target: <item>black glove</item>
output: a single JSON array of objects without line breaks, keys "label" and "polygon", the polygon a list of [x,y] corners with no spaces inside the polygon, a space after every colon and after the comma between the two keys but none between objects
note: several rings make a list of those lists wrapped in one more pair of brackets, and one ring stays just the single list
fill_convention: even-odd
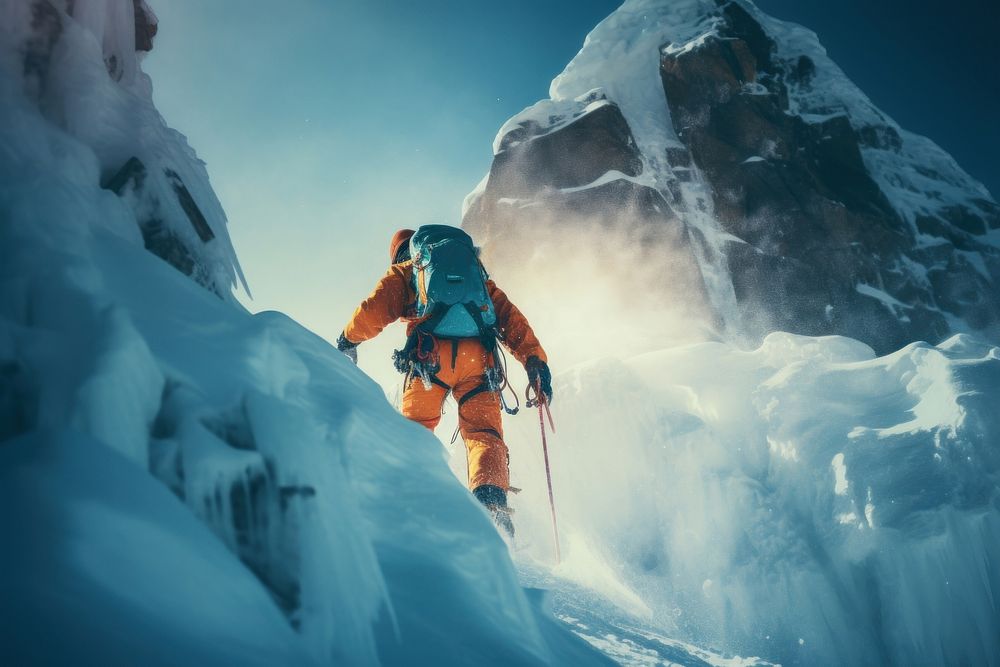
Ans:
[{"label": "black glove", "polygon": [[357,348],[358,344],[349,341],[342,332],[337,341],[337,349],[345,354],[355,365],[358,363]]},{"label": "black glove", "polygon": [[540,383],[541,392],[544,396],[547,403],[551,404],[552,399],[551,372],[546,362],[535,356],[530,356],[525,363],[525,367],[531,387],[537,389]]}]

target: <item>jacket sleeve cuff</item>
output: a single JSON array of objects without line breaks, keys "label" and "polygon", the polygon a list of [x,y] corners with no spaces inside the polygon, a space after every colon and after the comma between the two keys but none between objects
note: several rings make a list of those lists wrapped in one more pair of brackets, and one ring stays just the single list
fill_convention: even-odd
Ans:
[{"label": "jacket sleeve cuff", "polygon": [[514,356],[520,361],[522,365],[526,364],[529,358],[536,357],[543,362],[547,364],[548,362],[547,356],[544,350],[538,346],[532,349],[526,350],[522,353],[519,350]]},{"label": "jacket sleeve cuff", "polygon": [[360,344],[353,342],[347,338],[345,333],[342,332],[337,340],[337,349],[341,351],[347,349],[351,349],[356,347]]}]

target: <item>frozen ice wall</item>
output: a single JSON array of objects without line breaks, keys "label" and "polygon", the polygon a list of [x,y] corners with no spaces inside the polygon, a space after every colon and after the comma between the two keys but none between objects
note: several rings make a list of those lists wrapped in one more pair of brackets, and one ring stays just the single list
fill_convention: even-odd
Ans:
[{"label": "frozen ice wall", "polygon": [[[140,67],[142,51],[151,49],[157,18],[144,2],[120,0],[1,0],[0,5],[0,56],[5,71],[4,101],[28,105],[43,116],[50,125],[88,148],[85,178],[118,195],[135,220],[115,233],[141,239],[142,245],[223,298],[231,298],[231,286],[243,278],[227,232],[225,214],[210,185],[207,172],[183,136],[166,126],[151,101],[152,84]],[[38,151],[40,146],[29,147],[30,134],[24,137],[22,149]],[[24,159],[15,153],[7,159]]]},{"label": "frozen ice wall", "polygon": [[[609,359],[582,364],[558,376],[553,410],[558,432],[551,438],[553,476],[566,562],[555,572],[594,589],[672,637],[731,654],[756,655],[785,664],[1000,664],[1000,612],[995,601],[1000,588],[1000,422],[995,407],[1000,384],[1000,349],[959,335],[935,347],[920,342],[878,359],[864,344],[845,338],[810,338],[772,333],[758,350],[742,351],[721,343],[694,344],[623,360]],[[519,525],[536,558],[552,562],[548,506],[535,420],[517,420],[507,429],[513,452],[513,483],[526,489],[517,499]]]},{"label": "frozen ice wall", "polygon": [[167,127],[150,102],[150,86],[135,49],[148,48],[156,21],[144,3],[130,0],[1,0],[0,13],[0,515],[5,547],[0,554],[0,664],[448,664],[591,664],[603,659],[544,612],[541,597],[522,590],[504,546],[485,513],[447,469],[439,442],[392,410],[378,387],[328,344],[278,313],[248,314],[230,295],[239,274],[220,207],[201,164],[182,136]]}]

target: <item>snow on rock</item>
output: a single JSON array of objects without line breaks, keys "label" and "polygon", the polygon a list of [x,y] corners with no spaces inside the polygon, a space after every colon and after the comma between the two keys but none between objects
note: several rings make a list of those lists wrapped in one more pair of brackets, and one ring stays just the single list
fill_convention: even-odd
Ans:
[{"label": "snow on rock", "polygon": [[[879,358],[863,343],[840,337],[810,338],[775,332],[757,350],[743,351],[722,343],[695,344],[624,359],[594,360],[557,376],[550,452],[565,562],[554,574],[576,581],[579,568],[590,570],[590,586],[625,611],[640,615],[662,635],[731,654],[756,655],[783,664],[1000,664],[1000,614],[994,600],[1000,591],[1000,509],[1000,423],[995,404],[1000,385],[1000,349],[960,334],[935,347],[921,342]],[[551,560],[551,537],[540,454],[516,450],[512,459],[514,483],[526,489],[517,499],[520,531],[532,542],[534,558]],[[510,441],[537,444],[537,423],[508,427]]]},{"label": "snow on rock", "polygon": [[897,211],[916,229],[920,216],[949,216],[948,207],[962,207],[983,217],[997,216],[996,204],[987,189],[963,170],[951,156],[929,139],[906,131],[880,110],[867,97],[828,56],[815,33],[798,25],[773,19],[748,2],[743,4],[774,40],[777,57],[791,63],[802,63],[800,72],[806,76],[787,76],[789,111],[817,124],[837,114],[845,115],[855,129],[866,138],[860,148],[871,174]]},{"label": "snow on rock", "polygon": [[[207,172],[183,136],[166,126],[152,102],[152,84],[141,70],[136,38],[149,39],[155,32],[155,17],[144,4],[115,0],[78,0],[68,13],[66,3],[53,0],[4,0],[0,5],[0,58],[5,70],[3,99],[12,106],[26,105],[41,111],[45,121],[60,129],[62,137],[53,141],[25,127],[25,140],[16,149],[32,152],[58,150],[58,144],[71,137],[88,152],[73,177],[89,184],[95,181],[121,196],[136,221],[119,227],[116,232],[131,237],[225,299],[230,297],[232,283],[243,278],[227,232],[225,214],[210,185]],[[29,126],[41,120],[29,112],[20,121]],[[10,155],[11,160],[28,160],[30,156]],[[18,114],[12,107],[4,115]]]},{"label": "snow on rock", "polygon": [[438,440],[394,411],[379,388],[330,345],[279,313],[248,314],[230,295],[239,271],[226,232],[224,215],[201,164],[182,136],[167,128],[150,101],[150,84],[134,51],[155,32],[155,20],[144,3],[122,0],[61,2],[0,1],[0,391],[0,509],[9,545],[0,556],[1,663],[22,664],[29,661],[97,664],[604,664],[607,660],[552,617],[541,598],[522,589],[507,551],[485,512],[449,472]]},{"label": "snow on rock", "polygon": [[672,127],[669,108],[665,105],[659,70],[659,48],[668,43],[686,43],[696,38],[717,20],[705,11],[703,0],[682,0],[678,2],[627,1],[589,33],[580,51],[550,85],[550,97],[555,100],[576,96],[587,90],[600,87],[611,100],[619,104],[641,150],[647,169],[662,182],[670,178],[669,167],[665,159],[669,148],[678,146],[680,142]]},{"label": "snow on rock", "polygon": [[[668,319],[696,320],[695,328],[756,345],[769,331],[786,330],[808,335],[839,334],[863,340],[884,353],[917,339],[938,341],[963,330],[994,338],[1000,328],[1000,308],[994,283],[1000,279],[1000,208],[989,192],[931,140],[907,132],[872,104],[827,55],[813,31],[763,14],[750,0],[628,0],[589,33],[579,53],[552,82],[549,96],[505,122],[494,142],[495,159],[487,179],[465,201],[462,224],[482,243],[487,266],[508,285],[529,269],[535,277],[548,271],[545,263],[522,261],[536,247],[557,249],[568,237],[588,236],[595,247],[622,236],[633,245],[642,244],[650,282],[659,285],[649,306]],[[618,284],[619,300],[636,291],[631,267],[608,266],[605,281]],[[889,310],[855,285],[868,284],[908,306],[906,313]],[[630,179],[607,184],[600,175],[620,171]],[[518,207],[503,206],[510,197],[518,200]]]}]

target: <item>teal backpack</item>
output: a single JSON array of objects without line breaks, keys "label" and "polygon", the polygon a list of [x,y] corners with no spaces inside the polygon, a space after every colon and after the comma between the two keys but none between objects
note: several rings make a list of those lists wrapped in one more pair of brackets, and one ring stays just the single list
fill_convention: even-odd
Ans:
[{"label": "teal backpack", "polygon": [[419,329],[436,337],[448,339],[469,338],[496,339],[496,314],[486,286],[487,275],[479,259],[479,253],[470,236],[459,228],[446,225],[425,225],[418,228],[410,240],[410,254],[413,261],[413,275],[417,315],[426,319],[418,325]]}]

